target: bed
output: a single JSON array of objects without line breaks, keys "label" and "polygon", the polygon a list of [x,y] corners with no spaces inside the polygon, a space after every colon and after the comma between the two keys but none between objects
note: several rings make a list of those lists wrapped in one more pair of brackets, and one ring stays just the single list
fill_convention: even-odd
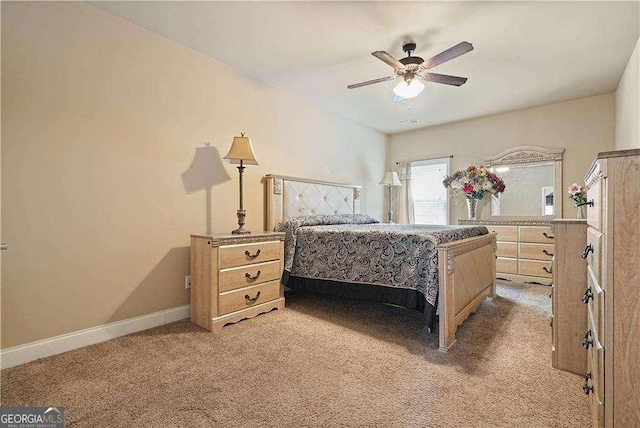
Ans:
[{"label": "bed", "polygon": [[455,332],[458,326],[473,313],[486,297],[495,297],[495,260],[496,238],[483,227],[433,227],[417,225],[381,224],[371,217],[360,213],[360,186],[268,174],[265,178],[265,229],[285,231],[285,269],[282,282],[291,289],[315,292],[389,303],[420,311],[424,314],[426,327],[433,330],[437,318],[440,351],[447,352],[456,342]]}]

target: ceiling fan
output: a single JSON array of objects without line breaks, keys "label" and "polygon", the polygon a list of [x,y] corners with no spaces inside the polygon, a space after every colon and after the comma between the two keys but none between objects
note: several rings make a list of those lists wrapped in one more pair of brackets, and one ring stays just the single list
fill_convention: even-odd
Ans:
[{"label": "ceiling fan", "polygon": [[416,96],[422,92],[424,85],[420,79],[430,82],[438,83],[456,86],[462,86],[467,80],[467,78],[428,72],[431,68],[469,52],[473,49],[473,44],[464,41],[436,55],[425,61],[423,58],[411,55],[416,50],[416,45],[413,41],[403,45],[403,51],[407,53],[407,57],[398,60],[388,53],[384,51],[376,51],[371,54],[394,68],[394,75],[350,85],[346,88],[351,89],[392,80],[398,77],[404,78],[393,90],[397,97],[406,98],[411,98]]}]

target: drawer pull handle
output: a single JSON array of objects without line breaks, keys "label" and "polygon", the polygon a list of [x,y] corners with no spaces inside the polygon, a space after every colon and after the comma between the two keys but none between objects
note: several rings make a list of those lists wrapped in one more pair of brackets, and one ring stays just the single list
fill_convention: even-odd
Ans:
[{"label": "drawer pull handle", "polygon": [[588,287],[586,290],[584,295],[582,299],[581,299],[584,304],[588,304],[590,299],[593,300],[594,296],[591,287]]},{"label": "drawer pull handle", "polygon": [[246,251],[245,252],[246,257],[253,259],[259,256],[261,251],[262,250],[258,249],[255,254],[251,254],[248,250]]},{"label": "drawer pull handle", "polygon": [[593,253],[594,253],[594,249],[592,245],[590,244],[588,244],[585,248],[581,256],[585,260],[588,256],[590,252]]},{"label": "drawer pull handle", "polygon": [[550,274],[552,273],[552,268],[548,268],[545,266],[541,268],[546,272]]},{"label": "drawer pull handle", "polygon": [[548,256],[553,257],[554,255],[553,253],[549,253],[546,249],[543,249],[542,252]]},{"label": "drawer pull handle", "polygon": [[588,384],[589,380],[592,379],[592,372],[588,372],[585,376],[585,379],[584,384],[582,388],[584,393],[587,395],[594,392],[594,388]]},{"label": "drawer pull handle", "polygon": [[251,276],[251,274],[247,272],[246,274],[245,272],[245,277],[249,280],[255,280],[259,278],[261,274],[261,272],[262,271],[258,270],[256,275],[255,276]]},{"label": "drawer pull handle", "polygon": [[585,337],[582,343],[583,348],[588,349],[593,346],[593,341],[591,340],[590,339],[592,335],[592,333],[591,329],[590,329],[586,332]]},{"label": "drawer pull handle", "polygon": [[552,234],[551,236],[549,235],[545,232],[543,232],[542,235],[547,238],[550,239],[554,239],[554,237]]},{"label": "drawer pull handle", "polygon": [[251,298],[248,294],[244,296],[246,297],[245,298],[248,302],[253,303],[257,301],[260,296],[261,292],[259,291],[258,291],[255,297]]},{"label": "drawer pull handle", "polygon": [[549,324],[551,328],[552,326],[553,328],[553,317],[551,317],[550,320]]},{"label": "drawer pull handle", "polygon": [[[553,288],[552,288],[549,294],[549,298],[552,298],[553,294]],[[551,287],[553,287],[553,284],[551,284]]]},{"label": "drawer pull handle", "polygon": [[593,207],[594,205],[594,201],[592,198],[592,200],[577,204],[574,204],[574,207],[578,207],[585,206]]}]

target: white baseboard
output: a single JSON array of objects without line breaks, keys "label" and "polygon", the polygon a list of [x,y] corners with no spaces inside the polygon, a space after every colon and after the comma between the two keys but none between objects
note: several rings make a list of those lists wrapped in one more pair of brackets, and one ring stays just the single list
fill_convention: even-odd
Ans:
[{"label": "white baseboard", "polygon": [[190,305],[182,306],[128,319],[53,337],[1,350],[0,355],[0,365],[2,369],[19,365],[31,361],[115,338],[166,324],[190,317]]}]

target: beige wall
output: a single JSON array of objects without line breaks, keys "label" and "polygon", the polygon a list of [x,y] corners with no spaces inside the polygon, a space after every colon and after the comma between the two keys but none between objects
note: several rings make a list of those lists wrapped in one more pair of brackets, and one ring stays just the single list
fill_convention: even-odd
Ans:
[{"label": "beige wall", "polygon": [[640,39],[634,50],[626,67],[615,94],[616,108],[615,148],[618,150],[623,149],[636,148],[640,148],[640,62],[639,51]]},{"label": "beige wall", "polygon": [[[234,166],[218,161],[229,148],[233,137],[243,131],[251,136],[259,166],[247,166],[245,177],[248,229],[259,232],[263,226],[263,190],[260,180],[264,174],[273,173],[362,184],[362,210],[382,219],[383,188],[377,184],[384,170],[388,140],[385,135],[316,108],[308,102],[238,74],[225,65],[81,2],[45,3],[2,2],[2,239],[11,243],[10,251],[4,251],[2,267],[2,344],[3,348],[186,304],[190,298],[182,283],[189,272],[189,234],[205,232],[209,222],[214,232],[227,232],[236,227],[238,177]],[[231,180],[210,186],[220,172]],[[211,187],[211,208],[207,208],[206,188]],[[192,163],[197,147],[201,156]]]},{"label": "beige wall", "polygon": [[[390,144],[388,166],[394,166],[397,161],[424,159],[453,155],[451,162],[451,172],[457,171],[471,164],[481,164],[485,158],[515,146],[534,145],[552,148],[565,148],[563,168],[563,192],[570,183],[582,181],[587,170],[598,152],[612,150],[614,146],[614,94],[612,93],[577,100],[433,127],[392,135]],[[462,197],[453,196],[451,200],[452,212],[452,223],[457,224],[457,219],[466,218],[466,207]],[[575,217],[575,209],[563,198],[563,217]],[[481,218],[487,218],[490,214],[490,204],[484,203],[479,205]]]}]

